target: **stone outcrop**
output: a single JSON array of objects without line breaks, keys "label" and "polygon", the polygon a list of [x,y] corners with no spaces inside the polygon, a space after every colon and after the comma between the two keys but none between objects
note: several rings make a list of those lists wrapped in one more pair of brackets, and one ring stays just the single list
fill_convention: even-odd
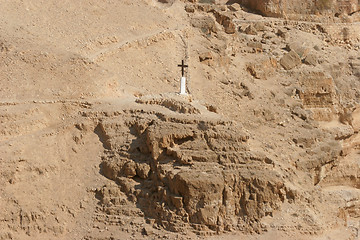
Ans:
[{"label": "stone outcrop", "polygon": [[286,54],[280,59],[280,63],[282,67],[286,70],[290,70],[301,64],[301,60],[299,56],[295,51],[291,50],[290,52]]},{"label": "stone outcrop", "polygon": [[339,100],[336,92],[334,80],[331,76],[327,75],[322,72],[314,71],[309,72],[305,71],[299,77],[299,83],[301,87],[299,92],[299,96],[302,101],[303,107],[311,110],[313,114],[313,119],[321,121],[330,121],[336,118],[336,116],[338,113],[338,108]]},{"label": "stone outcrop", "polygon": [[142,97],[136,100],[136,102],[140,104],[151,105],[156,105],[161,106],[173,111],[185,114],[187,113],[194,114],[199,114],[200,112],[199,110],[190,104],[185,101],[179,101],[179,99],[177,99],[169,97],[165,97],[159,96],[161,97],[153,96],[148,96],[146,97]]},{"label": "stone outcrop", "polygon": [[204,234],[240,229],[246,231],[263,231],[259,219],[269,216],[285,202],[294,202],[297,198],[296,194],[273,169],[273,160],[269,158],[264,153],[250,150],[247,144],[249,136],[243,129],[232,122],[227,122],[213,117],[209,118],[184,116],[179,113],[172,115],[157,113],[144,113],[140,115],[125,115],[104,119],[97,128],[98,134],[107,147],[103,157],[102,172],[106,177],[113,180],[120,186],[116,190],[105,186],[99,193],[105,212],[121,210],[121,204],[115,199],[119,190],[138,206],[144,214],[145,218],[151,219],[170,231],[180,232],[190,229],[194,232]]},{"label": "stone outcrop", "polygon": [[358,77],[359,79],[360,77],[360,58],[356,58],[358,59],[353,59],[350,61],[350,65],[352,69],[354,75]]},{"label": "stone outcrop", "polygon": [[260,57],[255,61],[247,64],[247,71],[254,77],[258,79],[266,79],[274,74],[277,67],[277,63],[275,59],[267,57]]},{"label": "stone outcrop", "polygon": [[204,16],[206,17],[197,17],[192,19],[191,22],[192,26],[200,29],[204,34],[208,34],[215,33],[218,31],[217,27],[216,27],[214,19],[208,16]]},{"label": "stone outcrop", "polygon": [[237,2],[251,10],[258,12],[265,16],[275,17],[294,18],[298,18],[302,15],[327,14],[331,13],[339,15],[342,14],[350,14],[359,11],[359,4],[357,0],[308,0],[304,1],[284,0],[238,0]]},{"label": "stone outcrop", "polygon": [[217,22],[223,26],[224,28],[225,33],[230,34],[232,34],[236,32],[236,28],[234,23],[232,21],[232,17],[230,14],[226,14],[216,10],[213,11],[213,12]]},{"label": "stone outcrop", "polygon": [[307,64],[308,65],[316,66],[318,64],[318,60],[316,56],[314,54],[310,54],[308,55],[303,59],[303,63]]},{"label": "stone outcrop", "polygon": [[330,108],[334,106],[337,102],[335,87],[333,79],[329,76],[327,76],[322,72],[313,72],[303,75],[301,82],[302,90],[300,94],[300,98],[302,99],[304,107],[309,108]]},{"label": "stone outcrop", "polygon": [[306,46],[306,43],[294,42],[290,42],[292,43],[287,44],[286,48],[290,53],[290,51],[294,51],[300,58],[300,59],[304,59],[308,54],[310,52],[310,48]]}]

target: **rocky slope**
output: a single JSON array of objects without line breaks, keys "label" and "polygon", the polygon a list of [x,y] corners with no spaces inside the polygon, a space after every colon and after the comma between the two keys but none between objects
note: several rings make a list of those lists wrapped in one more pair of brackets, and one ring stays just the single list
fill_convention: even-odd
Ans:
[{"label": "rocky slope", "polygon": [[351,15],[359,11],[359,4],[358,0],[309,0],[305,1],[277,0],[267,0],[269,1],[259,0],[254,1],[248,0],[240,0],[236,1],[229,1],[233,3],[237,2],[253,11],[257,11],[266,16],[276,17],[280,17],[296,19],[305,19],[311,15],[324,15],[332,17],[336,16],[337,18],[341,15]]},{"label": "rocky slope", "polygon": [[[153,0],[61,2],[28,0],[2,3],[0,22],[0,184],[0,239],[235,239],[359,239],[360,215],[359,165],[360,127],[359,93],[360,65],[360,26],[358,22],[358,3],[351,1],[307,1],[303,2],[281,1],[157,1]],[[188,64],[188,96],[178,96],[180,70],[176,66],[183,58]]]}]

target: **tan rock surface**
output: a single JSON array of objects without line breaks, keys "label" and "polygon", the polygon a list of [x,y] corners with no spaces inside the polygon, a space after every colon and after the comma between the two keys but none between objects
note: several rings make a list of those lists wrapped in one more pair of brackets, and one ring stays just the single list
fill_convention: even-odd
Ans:
[{"label": "tan rock surface", "polygon": [[[82,239],[86,240],[129,239],[358,239],[360,232],[359,152],[360,140],[359,24],[356,20],[358,5],[351,1],[333,1],[333,6],[316,13],[314,1],[297,2],[255,1],[166,1],[150,0],[94,1],[15,0],[1,2],[0,16],[0,239]],[[177,66],[183,58],[189,67],[186,71],[188,96],[178,95],[180,70]],[[297,56],[295,65],[286,69],[281,66],[289,52]],[[280,16],[288,19],[264,17],[256,14],[251,9],[269,16]],[[312,20],[296,22],[287,19]]]},{"label": "tan rock surface", "polygon": [[284,0],[238,0],[236,1],[254,11],[257,11],[266,16],[275,17],[281,17],[300,18],[307,15],[323,14],[327,15],[329,12],[336,13],[337,15],[346,14],[351,14],[360,10],[359,3],[357,0],[346,0],[348,1],[340,0],[308,0],[304,1]]}]

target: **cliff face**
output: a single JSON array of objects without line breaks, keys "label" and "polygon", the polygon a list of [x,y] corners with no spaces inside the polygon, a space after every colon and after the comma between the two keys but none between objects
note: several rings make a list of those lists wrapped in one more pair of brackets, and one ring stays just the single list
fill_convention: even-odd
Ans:
[{"label": "cliff face", "polygon": [[[137,103],[153,105],[154,114],[147,112],[131,116],[126,114],[104,119],[99,125],[99,134],[106,142],[108,149],[105,153],[101,167],[103,174],[108,178],[116,182],[124,193],[142,210],[146,217],[150,218],[170,231],[181,232],[193,231],[199,234],[207,234],[213,231],[220,232],[232,230],[241,230],[249,232],[260,232],[265,229],[260,223],[260,219],[266,216],[273,216],[274,212],[284,203],[294,203],[298,197],[296,191],[291,187],[291,183],[283,180],[280,173],[273,169],[274,161],[266,155],[265,151],[250,149],[247,143],[249,137],[242,128],[233,122],[224,121],[216,114],[205,109],[201,110],[187,102],[189,98],[184,99],[169,95],[156,97],[145,101],[141,100]],[[111,191],[108,186],[98,191],[105,213],[109,211],[113,216],[123,208],[119,202],[117,194],[106,194]],[[167,105],[173,112],[163,110],[160,106],[164,106],[164,100],[172,103]],[[195,108],[197,111],[187,111]],[[180,110],[186,110],[186,115]],[[161,115],[160,119],[155,116]]]},{"label": "cliff face", "polygon": [[288,0],[241,0],[237,3],[239,3],[253,11],[258,12],[265,16],[278,17],[288,17],[293,18],[297,15],[306,15],[313,14],[332,15],[351,14],[355,12],[359,11],[359,0],[306,0],[302,1]]}]

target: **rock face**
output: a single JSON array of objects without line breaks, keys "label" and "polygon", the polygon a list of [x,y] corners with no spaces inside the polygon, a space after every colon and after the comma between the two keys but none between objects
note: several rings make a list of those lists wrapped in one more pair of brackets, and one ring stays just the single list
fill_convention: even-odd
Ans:
[{"label": "rock face", "polygon": [[215,21],[210,17],[198,17],[200,18],[196,18],[192,19],[191,23],[193,27],[199,28],[202,32],[206,34],[210,34],[213,32],[217,32],[217,28],[215,24]]},{"label": "rock face", "polygon": [[[213,231],[220,232],[225,230],[240,229],[247,231],[261,231],[260,218],[273,214],[284,202],[293,202],[296,198],[296,193],[284,183],[283,179],[273,170],[273,161],[263,153],[252,151],[248,148],[247,143],[249,136],[236,124],[213,118],[185,117],[178,113],[173,116],[163,115],[159,118],[152,114],[142,114],[141,117],[121,116],[104,120],[98,125],[99,134],[109,148],[103,157],[102,172],[106,177],[115,181],[119,185],[119,189],[127,195],[144,213],[146,218],[153,219],[169,230],[179,232],[189,229],[197,233]],[[104,205],[105,209],[122,207],[105,200],[109,205]],[[104,200],[105,196],[103,192],[112,192],[105,189],[100,194]]]},{"label": "rock face", "polygon": [[280,63],[286,71],[292,69],[301,64],[301,60],[299,56],[296,52],[292,50],[293,51],[291,51],[283,56],[280,61]]},{"label": "rock face", "polygon": [[254,77],[258,79],[266,79],[272,75],[273,75],[276,69],[277,65],[277,63],[275,59],[267,57],[260,57],[254,62],[248,63],[247,67],[247,71]]},{"label": "rock face", "polygon": [[236,32],[236,28],[234,23],[232,21],[232,17],[230,14],[226,14],[219,12],[221,11],[214,10],[214,15],[216,19],[219,24],[223,25],[224,29],[227,34],[232,34]]},{"label": "rock face", "polygon": [[360,78],[360,58],[355,59],[351,60],[350,64],[353,71],[353,74],[358,77]]},{"label": "rock face", "polygon": [[335,105],[337,101],[336,96],[334,81],[330,76],[326,76],[324,73],[320,72],[311,72],[313,73],[307,74],[302,78],[301,85],[303,89],[299,97],[303,100],[304,107],[311,108],[330,108]]},{"label": "rock face", "polygon": [[336,114],[338,113],[339,104],[339,100],[335,89],[335,85],[334,81],[332,77],[321,72],[313,71],[315,72],[304,72],[299,76],[300,80],[300,89],[299,96],[303,103],[303,107],[307,109],[311,109],[313,113],[313,118],[320,121],[330,121],[336,118]]},{"label": "rock face", "polygon": [[304,1],[284,0],[238,0],[239,3],[254,11],[257,11],[266,16],[277,17],[287,17],[293,15],[305,15],[319,13],[326,13],[329,11],[339,14],[345,13],[346,14],[350,14],[355,12],[359,10],[359,4],[357,0],[308,0]]},{"label": "rock face", "polygon": [[[86,1],[25,0],[21,1],[2,1],[0,11],[0,83],[0,239],[82,239],[86,240],[133,239],[198,239],[204,236],[231,232],[239,239],[358,239],[360,214],[359,156],[360,142],[360,78],[359,38],[360,26],[354,19],[360,12],[349,15],[338,13],[327,5],[330,1],[273,1],[197,0],[164,0]],[[189,66],[186,70],[190,95],[182,96],[178,94],[180,72],[177,65],[182,58]],[[329,17],[329,21],[287,21],[292,18],[306,20],[310,16]],[[266,18],[258,14],[257,8],[288,19]],[[330,22],[333,18],[355,21],[351,23]],[[323,10],[310,10],[312,6],[321,6]]]}]

